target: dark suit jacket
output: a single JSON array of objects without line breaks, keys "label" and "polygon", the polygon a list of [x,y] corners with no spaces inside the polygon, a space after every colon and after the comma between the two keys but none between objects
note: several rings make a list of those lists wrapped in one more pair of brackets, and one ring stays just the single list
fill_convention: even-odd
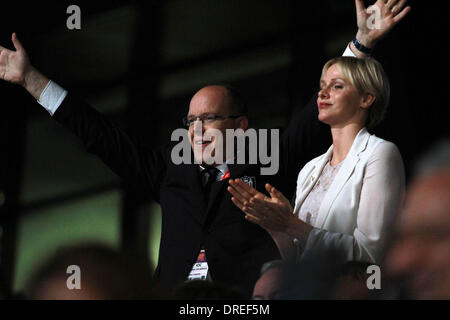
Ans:
[{"label": "dark suit jacket", "polygon": [[[227,180],[212,184],[210,195],[212,200],[207,207],[201,188],[198,166],[194,164],[173,165],[170,156],[173,143],[153,150],[141,147],[126,133],[113,123],[85,103],[69,94],[52,117],[74,132],[83,142],[88,151],[97,155],[117,174],[128,184],[135,187],[136,192],[144,193],[160,203],[162,210],[162,231],[158,266],[155,274],[161,286],[168,290],[172,289],[186,279],[202,245],[205,247],[209,270],[213,280],[227,284],[237,286],[249,295],[258,276],[262,263],[281,257],[273,240],[262,228],[245,220],[244,215],[231,201],[231,195],[226,191]],[[294,195],[298,173],[306,162],[325,151],[329,144],[329,129],[317,121],[317,107],[314,97],[308,105],[283,133],[280,140],[280,169],[275,176],[260,176],[260,165],[229,165],[231,179],[247,176],[256,178],[256,188],[264,192],[264,184],[269,181],[289,198]]]}]

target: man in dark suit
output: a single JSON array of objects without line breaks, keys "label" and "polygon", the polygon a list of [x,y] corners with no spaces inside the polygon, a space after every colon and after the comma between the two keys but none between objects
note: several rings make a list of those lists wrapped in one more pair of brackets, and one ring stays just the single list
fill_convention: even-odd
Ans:
[{"label": "man in dark suit", "polygon": [[[322,127],[317,118],[317,108],[314,98],[283,133],[279,140],[279,171],[273,176],[261,176],[261,164],[204,163],[196,164],[175,164],[172,158],[173,142],[157,149],[149,150],[138,145],[129,135],[88,105],[47,78],[30,64],[26,52],[14,33],[12,39],[16,52],[0,47],[0,78],[21,85],[29,92],[47,109],[54,119],[75,133],[83,142],[88,151],[97,155],[117,174],[138,193],[151,197],[162,206],[162,232],[158,266],[155,274],[161,286],[169,291],[187,279],[207,279],[237,286],[250,296],[262,263],[280,258],[276,245],[266,231],[254,224],[247,222],[241,212],[232,202],[226,188],[228,179],[241,178],[250,183],[258,190],[263,191],[266,181],[276,185],[288,198],[294,195],[297,174],[305,163],[322,152],[329,144],[328,129]],[[201,120],[200,128],[202,132],[208,129],[215,129],[222,133],[229,129],[247,130],[248,119],[233,90],[224,86],[208,86],[198,91],[192,98],[186,120],[195,160],[206,156],[205,151],[210,143],[195,139],[193,126]],[[380,0],[375,4],[382,8],[382,29],[372,30],[367,28],[368,15],[362,1],[356,0],[359,30],[356,39],[350,43],[345,53],[364,57],[380,38],[384,36],[406,13],[409,9],[400,10],[405,2],[391,1]],[[225,150],[225,144],[218,145],[215,150]]]}]

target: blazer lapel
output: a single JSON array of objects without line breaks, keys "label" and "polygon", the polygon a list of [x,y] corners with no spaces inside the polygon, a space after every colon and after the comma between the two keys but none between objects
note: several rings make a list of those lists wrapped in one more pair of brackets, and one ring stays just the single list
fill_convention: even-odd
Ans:
[{"label": "blazer lapel", "polygon": [[[215,203],[218,196],[223,192],[228,192],[223,190],[228,186],[229,178],[221,181],[216,182],[211,185],[209,200],[206,211],[206,215],[203,218],[203,223],[209,215],[210,215]],[[230,178],[234,179],[239,177],[248,171],[248,168],[252,165],[240,164],[239,165],[233,164],[228,164],[228,169],[230,173]],[[205,205],[208,202],[204,201]]]},{"label": "blazer lapel", "polygon": [[370,135],[365,128],[362,128],[356,137],[349,152],[342,165],[342,166],[331,184],[329,189],[326,193],[320,206],[318,215],[315,227],[322,228],[330,212],[331,207],[342,189],[354,171],[355,168],[360,159],[360,154],[366,147]]},{"label": "blazer lapel", "polygon": [[328,150],[322,157],[318,158],[316,164],[310,169],[310,173],[307,173],[305,180],[302,186],[296,186],[301,188],[301,192],[299,195],[297,192],[298,198],[296,200],[296,204],[294,210],[294,214],[298,216],[298,212],[301,206],[309,193],[316,183],[324,167],[331,157],[332,155],[332,146],[330,146]]},{"label": "blazer lapel", "polygon": [[228,179],[220,181],[218,181],[213,183],[210,188],[210,193],[207,207],[206,211],[206,215],[204,216],[205,220],[207,215],[208,216],[213,207],[214,203],[216,203],[216,199],[226,185],[228,185]]},{"label": "blazer lapel", "polygon": [[177,175],[185,178],[183,179],[188,186],[189,192],[189,197],[191,197],[192,210],[185,210],[190,213],[195,220],[201,224],[203,223],[204,216],[206,215],[206,200],[201,185],[199,170],[198,165],[194,164],[182,164],[176,167],[179,171]]}]

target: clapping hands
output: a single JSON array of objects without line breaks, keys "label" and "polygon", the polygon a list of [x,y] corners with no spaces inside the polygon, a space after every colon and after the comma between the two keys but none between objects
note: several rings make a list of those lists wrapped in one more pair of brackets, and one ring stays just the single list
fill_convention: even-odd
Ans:
[{"label": "clapping hands", "polygon": [[228,190],[232,195],[232,202],[243,211],[247,220],[259,225],[270,233],[277,232],[287,233],[290,226],[294,225],[295,220],[299,220],[293,215],[293,209],[291,205],[281,192],[269,184],[265,186],[270,196],[265,195],[248,185],[239,179],[230,180]]}]

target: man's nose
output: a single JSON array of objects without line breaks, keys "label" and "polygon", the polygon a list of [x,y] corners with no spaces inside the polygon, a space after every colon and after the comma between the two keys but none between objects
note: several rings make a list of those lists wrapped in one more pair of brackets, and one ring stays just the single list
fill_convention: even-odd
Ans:
[{"label": "man's nose", "polygon": [[194,121],[192,126],[190,127],[193,129],[194,133],[199,134],[201,133],[202,135],[205,131],[205,127],[203,121],[201,121],[199,117],[196,117]]}]

